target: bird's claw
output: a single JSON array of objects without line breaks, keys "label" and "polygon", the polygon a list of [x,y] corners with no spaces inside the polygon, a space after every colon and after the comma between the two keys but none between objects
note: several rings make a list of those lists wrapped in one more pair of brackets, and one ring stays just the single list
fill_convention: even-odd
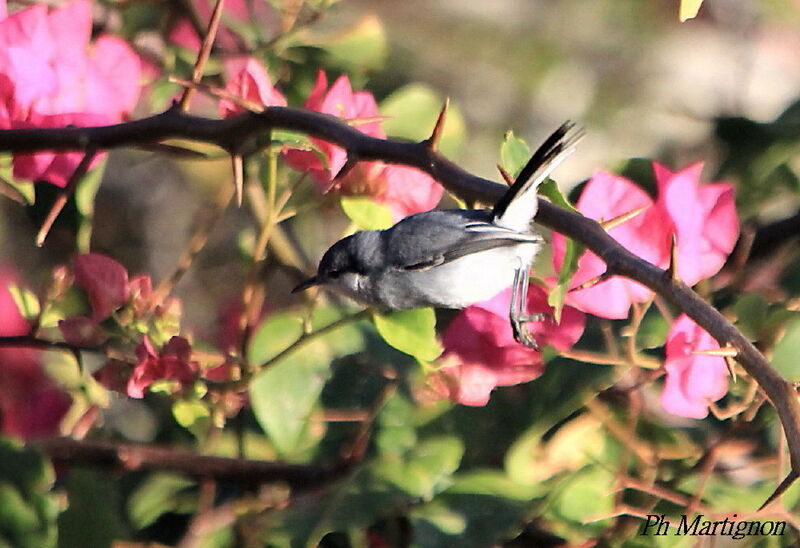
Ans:
[{"label": "bird's claw", "polygon": [[539,350],[539,346],[533,337],[527,329],[525,324],[535,321],[542,321],[546,319],[546,315],[538,313],[536,314],[523,315],[518,317],[511,317],[512,330],[515,341],[533,350]]}]

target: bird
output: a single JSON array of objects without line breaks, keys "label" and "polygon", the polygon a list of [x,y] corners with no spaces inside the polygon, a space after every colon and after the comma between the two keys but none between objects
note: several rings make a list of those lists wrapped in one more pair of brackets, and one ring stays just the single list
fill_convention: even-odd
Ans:
[{"label": "bird", "polygon": [[456,209],[434,210],[409,215],[387,229],[359,231],[336,242],[322,255],[316,274],[294,287],[293,294],[315,286],[325,287],[379,310],[404,310],[427,307],[460,309],[489,299],[510,286],[512,290],[509,318],[515,340],[529,348],[538,349],[538,345],[525,327],[525,323],[544,320],[543,314],[526,314],[525,307],[530,267],[544,240],[532,224],[538,205],[537,188],[572,151],[584,133],[568,120],[552,133],[535,151],[504,194],[491,209]]}]

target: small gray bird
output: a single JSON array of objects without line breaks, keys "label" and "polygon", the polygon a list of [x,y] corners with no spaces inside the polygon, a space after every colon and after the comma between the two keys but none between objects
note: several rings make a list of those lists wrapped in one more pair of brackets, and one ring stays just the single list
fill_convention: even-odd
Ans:
[{"label": "small gray bird", "polygon": [[532,222],[538,206],[537,188],[572,151],[583,132],[574,130],[574,124],[566,121],[534,153],[508,190],[490,210],[436,210],[410,215],[386,230],[357,232],[335,243],[322,257],[316,274],[293,289],[297,292],[316,285],[326,286],[365,304],[382,309],[399,310],[425,307],[462,308],[488,299],[512,285],[512,296],[509,315],[515,339],[528,347],[538,348],[524,325],[528,321],[542,321],[542,314],[527,315],[525,309],[530,267],[544,239],[533,231]]}]

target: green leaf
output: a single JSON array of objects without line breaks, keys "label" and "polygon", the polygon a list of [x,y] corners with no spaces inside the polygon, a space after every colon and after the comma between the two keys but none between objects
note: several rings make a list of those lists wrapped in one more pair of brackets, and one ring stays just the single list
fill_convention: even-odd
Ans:
[{"label": "green leaf", "polygon": [[94,209],[94,203],[96,195],[100,185],[107,161],[104,157],[97,167],[94,168],[85,175],[77,186],[74,195],[75,202],[79,216],[79,221],[77,239],[78,250],[84,253],[89,253]]},{"label": "green leaf", "polygon": [[379,18],[373,15],[365,15],[355,25],[346,31],[328,40],[314,44],[325,50],[330,56],[333,63],[342,66],[355,68],[361,71],[378,69],[384,65],[388,50],[386,33]]},{"label": "green leaf", "polygon": [[761,295],[757,293],[748,293],[740,296],[734,305],[734,311],[736,315],[736,325],[742,332],[746,336],[752,340],[759,339],[767,320],[769,305]]},{"label": "green leaf", "polygon": [[679,17],[680,21],[684,22],[689,19],[695,18],[702,4],[703,0],[680,0]]},{"label": "green leaf", "polygon": [[499,545],[505,540],[515,537],[522,529],[533,506],[530,489],[521,489],[501,473],[493,470],[478,470],[467,474],[453,477],[453,484],[431,502],[413,509],[409,515],[414,533],[415,547],[420,548],[480,548]]},{"label": "green leaf", "polygon": [[800,318],[793,320],[787,324],[783,335],[774,348],[772,356],[772,364],[785,379],[791,382],[796,382],[800,381],[800,352]]},{"label": "green leaf", "polygon": [[448,480],[458,467],[464,452],[464,446],[460,439],[452,436],[443,436],[421,442],[401,458],[376,463],[374,468],[376,475],[390,482],[413,497],[428,500],[432,499],[434,495],[448,485]]},{"label": "green leaf", "polygon": [[529,159],[531,154],[530,148],[525,141],[519,138],[515,137],[513,131],[508,131],[505,135],[500,151],[501,163],[502,168],[513,177],[516,177]]},{"label": "green leaf", "polygon": [[40,305],[38,299],[35,294],[30,291],[13,284],[9,284],[7,288],[16,306],[22,317],[28,320],[36,318],[40,312]]},{"label": "green leaf", "polygon": [[250,400],[256,419],[275,447],[276,451],[286,460],[296,460],[322,436],[322,429],[313,440],[309,430],[309,424],[325,382],[329,374],[330,354],[312,350],[305,352],[296,352],[258,374],[249,385]]},{"label": "green leaf", "polygon": [[[419,141],[429,138],[444,102],[443,97],[432,88],[421,83],[411,83],[395,91],[381,102],[379,110],[381,114],[387,117],[381,124],[387,135],[398,138]],[[465,122],[459,109],[451,104],[448,108],[444,125],[438,145],[439,150],[446,156],[452,157],[460,151],[466,138]]]},{"label": "green leaf", "polygon": [[69,505],[58,517],[58,526],[59,546],[65,547],[86,546],[112,546],[114,541],[119,541],[128,537],[124,520],[117,509],[121,506],[120,483],[113,475],[100,473],[84,467],[73,467],[66,477],[66,488]]},{"label": "green leaf", "polygon": [[393,220],[391,212],[387,207],[368,198],[358,197],[342,197],[340,200],[340,206],[347,217],[361,230],[379,230],[387,228],[393,225]]},{"label": "green leaf", "polygon": [[[313,332],[340,319],[342,315],[332,308],[321,308],[315,310],[311,320],[312,339],[288,353],[283,358],[255,376],[249,387],[250,400],[257,420],[279,454],[287,459],[296,460],[304,458],[307,451],[320,440],[324,432],[324,428],[309,428],[323,387],[330,374],[330,363],[336,357],[356,352],[363,348],[364,340],[360,329],[355,324],[343,324],[338,328],[322,335],[314,335]],[[254,363],[265,363],[297,342],[303,335],[302,323],[298,317],[290,313],[282,313],[270,316],[259,326],[252,339],[248,355]]]},{"label": "green leaf", "polygon": [[[615,478],[613,473],[598,465],[591,465],[567,476],[554,494],[550,508],[558,517],[579,524],[585,523],[594,519],[610,515],[614,506],[614,492]],[[589,528],[601,527],[608,520],[604,520],[600,522],[589,524]]]},{"label": "green leaf", "polygon": [[203,421],[210,417],[210,412],[206,405],[202,402],[197,400],[178,400],[173,403],[172,410],[173,415],[177,422],[183,427],[188,428],[192,426],[199,421]]},{"label": "green leaf", "polygon": [[183,506],[184,501],[182,496],[187,489],[195,485],[196,483],[184,477],[166,473],[156,473],[147,478],[133,493],[128,500],[128,514],[135,527],[144,528],[156,521],[162,514],[174,511]]},{"label": "green leaf", "polygon": [[661,347],[665,342],[670,326],[665,318],[655,306],[650,306],[640,324],[636,334],[636,347],[639,349],[647,349]]},{"label": "green leaf", "polygon": [[58,503],[55,495],[51,493],[54,476],[49,464],[34,450],[20,447],[11,441],[0,438],[0,546],[5,545],[17,548],[49,548],[55,546],[57,536],[56,519],[58,511]]},{"label": "green leaf", "polygon": [[422,361],[431,361],[437,358],[442,352],[442,348],[437,339],[435,329],[436,320],[434,310],[429,308],[398,311],[383,314],[374,314],[374,320],[375,326],[382,338],[391,346]]},{"label": "green leaf", "polygon": [[[585,250],[585,246],[565,236],[565,251],[562,264],[557,276],[556,284],[548,295],[548,304],[554,308],[554,319],[556,323],[560,322],[561,312],[563,308],[564,300],[573,276],[578,267],[578,260]],[[539,185],[539,193],[545,196],[555,205],[574,213],[579,213],[561,193],[554,181],[548,180]]]}]

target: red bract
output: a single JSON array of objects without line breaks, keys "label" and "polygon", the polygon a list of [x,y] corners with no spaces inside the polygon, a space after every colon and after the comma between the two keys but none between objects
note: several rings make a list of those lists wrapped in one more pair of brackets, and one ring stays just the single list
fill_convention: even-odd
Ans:
[{"label": "red bract", "polygon": [[[345,176],[334,183],[333,178],[347,162],[347,155],[344,149],[313,137],[311,141],[318,152],[292,149],[284,151],[284,159],[292,168],[309,173],[314,181],[323,192],[335,190],[343,195],[360,195],[372,197],[376,201],[388,206],[396,220],[413,213],[430,210],[437,204],[443,192],[442,187],[426,174],[413,168],[386,165],[379,162],[360,162]],[[354,92],[347,77],[341,75],[328,90],[325,74],[320,70],[317,80],[304,105],[308,109],[326,113],[350,121],[355,128],[369,136],[382,139],[386,137],[377,119],[379,115],[374,98],[369,92],[361,91]]]},{"label": "red bract", "polygon": [[[455,401],[466,405],[481,406],[488,402],[491,391],[498,386],[506,386],[529,381],[541,375],[544,364],[541,354],[518,343],[514,340],[508,317],[510,288],[487,302],[465,308],[453,319],[443,333],[442,340],[445,349],[442,358],[445,365],[432,376],[431,381],[437,391]],[[581,336],[584,326],[584,315],[568,305],[563,309],[561,323],[556,325],[550,315],[546,321],[529,323],[528,327],[538,343],[543,346],[551,346],[562,351],[569,349]],[[552,313],[552,308],[547,305],[545,291],[533,286],[529,289],[527,307],[530,312]]]},{"label": "red bract", "polygon": [[92,320],[100,321],[106,318],[115,310],[125,304],[129,294],[128,277],[126,269],[115,260],[100,254],[84,254],[76,257],[74,264],[75,285],[84,291],[88,296],[92,310]]},{"label": "red bract", "polygon": [[[286,99],[272,86],[268,73],[256,59],[242,56],[228,58],[224,62],[223,67],[226,84],[225,91],[233,95],[261,105],[270,106],[286,106]],[[242,112],[244,109],[227,100],[220,100],[219,107],[221,117],[227,117]]]},{"label": "red bract", "polygon": [[160,380],[171,380],[178,381],[182,389],[194,382],[199,366],[196,361],[191,361],[191,348],[187,340],[181,337],[172,337],[162,348],[157,355],[148,338],[144,335],[142,343],[136,347],[137,363],[127,383],[127,394],[133,398],[144,398],[144,390],[154,382]]},{"label": "red bract", "polygon": [[675,415],[693,418],[704,418],[708,413],[708,404],[721,398],[727,391],[727,368],[723,357],[693,354],[694,352],[719,348],[719,344],[704,330],[687,316],[683,314],[673,322],[666,343],[666,358],[664,366],[666,371],[666,380],[660,400],[664,409]]},{"label": "red bract", "polygon": [[[57,433],[60,421],[70,407],[70,398],[55,386],[53,382],[45,375],[40,360],[42,352],[22,347],[1,347],[0,352],[0,430],[3,434],[25,439],[42,437]],[[19,312],[8,289],[14,278],[10,273],[0,271],[0,336],[13,336],[24,335],[29,332],[29,326]]]},{"label": "red bract", "polygon": [[[697,164],[677,173],[672,173],[657,163],[653,163],[658,189],[658,196],[655,202],[642,190],[627,179],[603,172],[596,172],[585,187],[577,204],[577,209],[590,219],[609,220],[642,207],[647,208],[633,218],[609,230],[609,234],[627,249],[649,262],[663,268],[669,265],[672,236],[676,236],[678,255],[678,274],[689,286],[714,274],[721,268],[737,239],[738,225],[731,184],[699,185],[701,166]],[[586,312],[605,318],[626,318],[632,302],[645,302],[652,297],[652,292],[634,281],[614,276],[605,282],[568,294],[567,302]],[[579,258],[578,267],[572,281],[573,288],[605,272],[605,263],[588,250]],[[553,234],[553,261],[555,269],[560,269],[564,257],[565,239],[559,234]]]},{"label": "red bract", "polygon": [[[138,58],[127,44],[116,38],[104,36],[90,43],[92,21],[90,3],[86,0],[78,0],[59,9],[48,11],[44,5],[36,5],[17,12],[0,20],[0,128],[60,127],[69,124],[83,126],[115,123],[126,117],[138,101],[140,67]],[[80,153],[38,153],[34,155],[14,155],[14,175],[23,179],[44,180],[63,187],[82,157]]]}]

